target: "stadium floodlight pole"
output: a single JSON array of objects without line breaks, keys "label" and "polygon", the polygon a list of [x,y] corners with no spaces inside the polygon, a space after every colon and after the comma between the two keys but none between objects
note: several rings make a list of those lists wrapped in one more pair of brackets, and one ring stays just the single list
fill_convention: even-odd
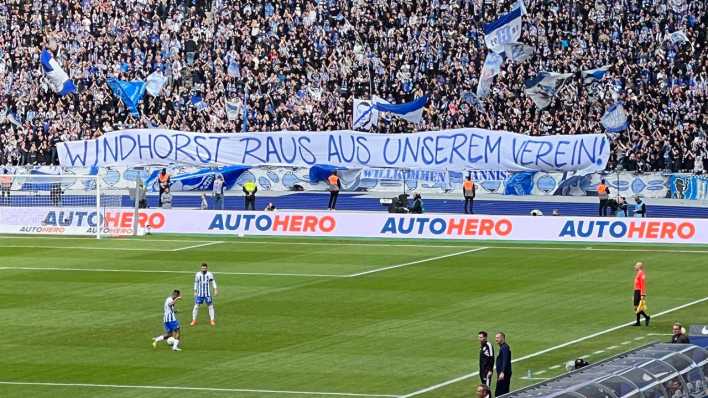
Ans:
[{"label": "stadium floodlight pole", "polygon": [[96,238],[101,239],[102,220],[100,208],[101,208],[100,178],[97,173],[95,177],[96,197]]}]

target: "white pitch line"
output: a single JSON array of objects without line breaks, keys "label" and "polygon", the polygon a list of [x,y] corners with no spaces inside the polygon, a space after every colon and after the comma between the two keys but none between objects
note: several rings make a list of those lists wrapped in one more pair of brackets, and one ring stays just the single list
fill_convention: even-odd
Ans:
[{"label": "white pitch line", "polygon": [[619,346],[613,345],[614,346],[610,346],[605,349],[607,350],[613,350],[619,348]]},{"label": "white pitch line", "polygon": [[601,354],[605,352],[605,350],[600,350],[596,351],[591,354],[596,355],[597,355]]},{"label": "white pitch line", "polygon": [[[0,267],[0,270],[15,270],[38,271],[57,271],[86,272],[107,272],[142,273],[157,273],[180,274],[194,274],[194,271],[166,270],[145,270],[123,269],[100,269],[78,268],[44,267]],[[248,272],[218,272],[217,275],[236,275],[259,276],[282,276],[305,277],[338,278],[344,278],[349,276],[347,275],[325,274],[311,274],[289,273],[270,273]]]},{"label": "white pitch line", "polygon": [[634,338],[634,340],[641,340],[645,338],[645,336],[641,336]]},{"label": "white pitch line", "polygon": [[[324,241],[316,242],[293,242],[273,240],[234,240],[230,241],[224,241],[225,244],[265,244],[323,246],[329,246],[333,245],[342,246],[387,247],[443,248],[462,248],[469,247],[462,244],[429,244],[425,242],[405,244],[407,243],[399,243],[337,242],[336,241],[328,242]],[[587,247],[582,250],[617,252],[693,253],[702,254],[708,253],[708,250],[666,249],[647,249]],[[560,247],[556,246],[529,246],[519,245],[517,246],[489,246],[488,249],[527,250],[549,250],[572,251],[578,250],[577,246]],[[88,236],[82,237],[72,237],[38,236],[33,235],[27,236],[20,236],[13,235],[9,236],[0,236],[0,242],[3,239],[44,239],[95,240],[95,237]],[[199,242],[204,240],[161,239],[157,238],[149,238],[147,239],[128,237],[123,238],[119,237],[115,240],[121,240],[155,242]],[[470,240],[466,242],[471,245],[481,241]],[[616,244],[623,244],[621,241]]]},{"label": "white pitch line", "polygon": [[170,251],[177,252],[175,251],[180,251],[192,249],[202,247],[213,245],[223,243],[223,241],[211,241],[205,243],[192,245],[190,246],[173,249]]},{"label": "white pitch line", "polygon": [[299,391],[277,390],[246,389],[238,388],[216,388],[196,387],[174,386],[136,385],[98,384],[70,383],[31,382],[30,382],[0,381],[0,384],[5,385],[47,386],[70,387],[81,387],[102,388],[125,389],[164,390],[195,391],[220,392],[236,393],[234,392],[248,393],[277,394],[298,395],[321,396],[358,397],[365,397],[396,398],[396,395],[351,393],[329,392]]},{"label": "white pitch line", "polygon": [[551,366],[547,369],[551,370],[554,370],[559,368],[562,366],[560,365],[553,365],[555,366]]},{"label": "white pitch line", "polygon": [[627,345],[633,343],[630,341],[624,341],[620,344],[623,345]]},{"label": "white pitch line", "polygon": [[546,370],[541,370],[537,372],[535,372],[536,375],[540,375],[545,373],[548,371]]},{"label": "white pitch line", "polygon": [[[609,333],[634,324],[634,322],[629,322],[598,332],[558,345],[512,360],[512,364],[518,362],[533,358],[558,349],[564,348],[571,345]],[[407,398],[420,395],[473,377],[478,375],[480,372],[473,372],[431,386],[420,389],[405,395],[402,395],[398,398]],[[661,316],[690,306],[708,301],[708,296],[688,303],[662,311],[652,316],[653,317]]]},{"label": "white pitch line", "polygon": [[525,377],[521,377],[521,379],[528,380],[547,380],[550,378],[536,377],[529,377],[523,376]]},{"label": "white pitch line", "polygon": [[175,250],[171,249],[142,248],[126,247],[114,247],[70,246],[57,246],[35,245],[4,245],[0,244],[0,248],[22,248],[45,249],[59,249],[82,250],[97,250],[120,251],[134,251],[157,252],[171,252]]},{"label": "white pitch line", "polygon": [[404,267],[438,260],[451,257],[463,255],[469,253],[480,251],[486,249],[486,247],[480,247],[471,249],[448,254],[414,261],[389,266],[366,271],[353,274],[350,274],[349,277],[357,277],[371,274],[380,272]]}]

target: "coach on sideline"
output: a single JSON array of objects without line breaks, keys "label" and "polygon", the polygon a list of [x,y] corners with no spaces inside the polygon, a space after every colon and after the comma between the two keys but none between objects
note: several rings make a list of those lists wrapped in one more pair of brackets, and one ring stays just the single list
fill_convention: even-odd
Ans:
[{"label": "coach on sideline", "polygon": [[496,341],[499,346],[499,352],[496,361],[497,383],[495,393],[495,397],[508,393],[510,390],[510,385],[512,373],[512,364],[511,366],[512,356],[511,351],[509,346],[506,342],[505,335],[503,332],[498,332],[495,337]]}]

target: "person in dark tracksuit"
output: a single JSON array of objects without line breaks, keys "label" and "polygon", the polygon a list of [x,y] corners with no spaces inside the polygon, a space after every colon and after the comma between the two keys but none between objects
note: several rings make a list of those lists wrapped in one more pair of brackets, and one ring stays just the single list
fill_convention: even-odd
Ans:
[{"label": "person in dark tracksuit", "polygon": [[491,385],[493,369],[494,367],[494,352],[493,345],[488,340],[488,335],[486,331],[480,331],[478,336],[480,344],[479,365],[479,374],[482,384],[489,386]]},{"label": "person in dark tracksuit", "polygon": [[499,352],[496,361],[497,383],[495,393],[495,398],[509,392],[512,373],[512,364],[511,366],[512,356],[511,351],[509,346],[506,342],[505,334],[502,332],[498,332],[495,337],[496,341],[499,346]]}]

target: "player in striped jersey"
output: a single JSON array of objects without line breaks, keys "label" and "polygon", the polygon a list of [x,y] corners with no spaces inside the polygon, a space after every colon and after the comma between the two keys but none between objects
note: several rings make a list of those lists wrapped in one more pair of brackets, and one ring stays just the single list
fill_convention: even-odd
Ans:
[{"label": "player in striped jersey", "polygon": [[215,324],[215,313],[212,296],[211,288],[213,287],[214,296],[218,295],[218,289],[213,274],[209,272],[207,263],[202,263],[200,271],[196,273],[195,277],[194,286],[195,304],[193,309],[191,326],[196,325],[200,304],[207,303],[210,319],[210,323],[213,327]]},{"label": "player in striped jersey", "polygon": [[171,346],[173,351],[182,351],[179,347],[180,329],[180,324],[176,317],[175,305],[178,300],[181,299],[181,294],[179,290],[174,290],[171,295],[166,298],[164,305],[164,315],[163,319],[165,331],[165,334],[153,338],[153,348],[157,347],[158,342],[165,340],[167,344]]}]

